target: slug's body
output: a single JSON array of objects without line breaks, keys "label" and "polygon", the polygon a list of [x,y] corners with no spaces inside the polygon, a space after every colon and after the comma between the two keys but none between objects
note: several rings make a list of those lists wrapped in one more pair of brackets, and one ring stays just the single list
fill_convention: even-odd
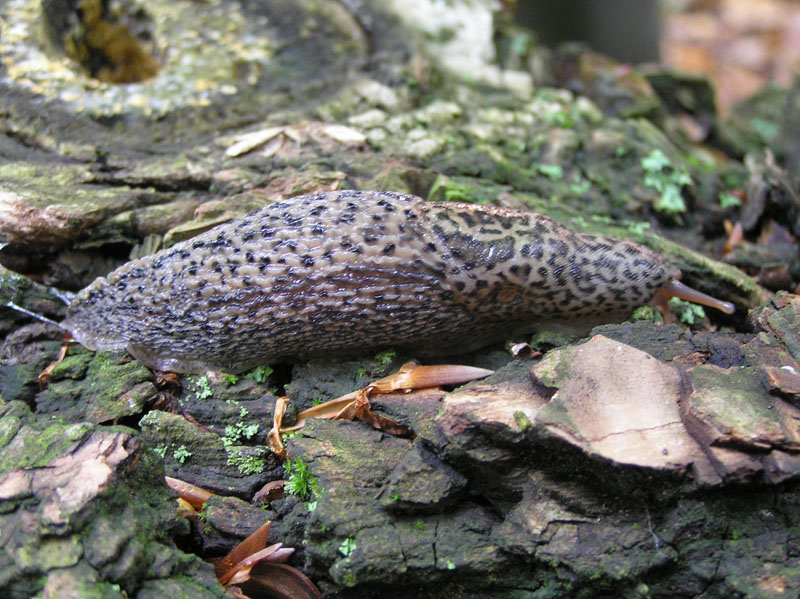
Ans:
[{"label": "slug's body", "polygon": [[191,373],[214,368],[236,373],[262,363],[370,352],[389,347],[411,350],[415,354],[458,353],[541,327],[581,331],[595,324],[623,320],[636,307],[650,300],[672,277],[657,254],[635,243],[579,234],[542,215],[463,204],[428,203],[415,197],[383,192],[342,191],[298,197],[272,205],[148,257],[128,263],[83,290],[71,304],[65,325],[79,342],[92,349],[125,349],[150,367]]}]

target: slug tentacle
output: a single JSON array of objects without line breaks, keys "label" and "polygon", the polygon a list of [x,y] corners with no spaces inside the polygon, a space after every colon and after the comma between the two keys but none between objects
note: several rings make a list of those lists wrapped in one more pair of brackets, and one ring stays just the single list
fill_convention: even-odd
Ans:
[{"label": "slug tentacle", "polygon": [[730,302],[725,302],[694,289],[682,283],[678,279],[680,272],[676,277],[671,279],[661,287],[651,301],[662,313],[667,321],[668,312],[667,303],[670,298],[674,297],[694,303],[714,308],[730,315],[735,312],[735,305]]},{"label": "slug tentacle", "polygon": [[597,324],[624,320],[636,307],[651,300],[665,286],[675,295],[670,272],[656,253],[633,242],[579,234],[540,214],[464,204],[428,203],[416,197],[386,192],[340,191],[298,197],[269,206],[152,255],[128,263],[82,290],[71,303],[65,325],[79,342],[92,349],[128,349],[137,359],[154,368],[193,372],[214,368],[236,373],[269,361],[296,361],[315,356],[366,353],[392,347],[421,355],[463,352],[544,326],[579,333]]}]

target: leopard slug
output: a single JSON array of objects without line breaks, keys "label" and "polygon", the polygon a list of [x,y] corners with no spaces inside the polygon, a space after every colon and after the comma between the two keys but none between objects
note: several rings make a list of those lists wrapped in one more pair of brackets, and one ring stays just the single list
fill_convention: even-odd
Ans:
[{"label": "leopard slug", "polygon": [[91,349],[125,349],[146,365],[159,370],[198,372],[213,369],[236,373],[263,363],[372,352],[391,347],[420,356],[464,352],[542,327],[581,333],[595,325],[624,320],[636,307],[666,293],[733,312],[733,306],[682,286],[657,254],[633,242],[577,233],[537,213],[455,203],[430,203],[413,196],[373,191],[341,191],[302,196],[276,203],[149,256],[131,261],[91,284],[74,297],[63,324],[81,344]]}]

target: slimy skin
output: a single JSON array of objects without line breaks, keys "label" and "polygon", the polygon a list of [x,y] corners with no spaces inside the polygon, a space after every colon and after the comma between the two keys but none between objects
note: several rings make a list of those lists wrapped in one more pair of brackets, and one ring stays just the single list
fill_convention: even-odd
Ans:
[{"label": "slimy skin", "polygon": [[633,242],[577,233],[540,214],[453,203],[428,203],[416,197],[386,192],[341,191],[302,196],[276,203],[150,256],[129,262],[77,294],[62,325],[89,349],[125,349],[152,369],[199,373],[210,368],[235,373],[266,363],[368,353],[391,347],[421,356],[460,353],[542,327],[580,333],[597,324],[620,321],[672,282],[673,274],[655,252]]}]

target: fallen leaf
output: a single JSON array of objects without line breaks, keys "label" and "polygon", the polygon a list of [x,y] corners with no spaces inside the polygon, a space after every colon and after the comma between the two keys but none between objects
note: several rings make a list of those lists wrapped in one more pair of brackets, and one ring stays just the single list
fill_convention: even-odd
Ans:
[{"label": "fallen leaf", "polygon": [[202,509],[203,506],[213,494],[205,489],[179,479],[165,476],[165,481],[167,485],[178,493],[180,498],[184,500],[197,510]]},{"label": "fallen leaf", "polygon": [[444,365],[422,366],[407,362],[395,373],[378,380],[359,390],[299,412],[295,424],[286,427],[281,424],[286,405],[276,405],[273,427],[269,434],[272,449],[278,456],[285,457],[285,450],[280,439],[280,433],[295,431],[303,427],[307,418],[361,420],[378,429],[397,436],[413,436],[413,431],[384,416],[375,413],[370,410],[370,394],[386,394],[401,390],[421,389],[446,385],[460,384],[486,377],[494,371],[475,367],[459,365]]},{"label": "fallen leaf", "polygon": [[273,426],[268,434],[271,450],[278,456],[282,458],[286,458],[286,452],[280,436],[282,421],[287,407],[290,400],[287,396],[279,397],[276,403],[273,418]]},{"label": "fallen leaf", "polygon": [[283,548],[282,543],[277,543],[248,556],[230,569],[231,574],[229,578],[219,580],[224,585],[241,584],[249,579],[251,568],[258,563],[264,561],[269,561],[282,563],[288,559],[294,552],[294,548]]},{"label": "fallen leaf", "polygon": [[76,342],[68,342],[61,346],[58,357],[43,370],[38,376],[38,381],[40,390],[44,390],[50,378],[55,367],[59,365],[63,361],[70,346],[78,344]]},{"label": "fallen leaf", "polygon": [[267,522],[237,545],[225,556],[215,562],[216,575],[218,579],[223,585],[232,578],[236,572],[235,567],[249,556],[265,548],[271,522]]},{"label": "fallen leaf", "polygon": [[282,498],[284,486],[286,481],[284,480],[275,480],[268,483],[257,492],[255,494],[252,499],[252,504],[258,504],[276,500]]},{"label": "fallen leaf", "polygon": [[322,599],[322,594],[308,577],[298,570],[287,565],[270,562],[262,562],[251,568],[250,579],[241,585],[242,590],[251,598],[290,599]]}]

